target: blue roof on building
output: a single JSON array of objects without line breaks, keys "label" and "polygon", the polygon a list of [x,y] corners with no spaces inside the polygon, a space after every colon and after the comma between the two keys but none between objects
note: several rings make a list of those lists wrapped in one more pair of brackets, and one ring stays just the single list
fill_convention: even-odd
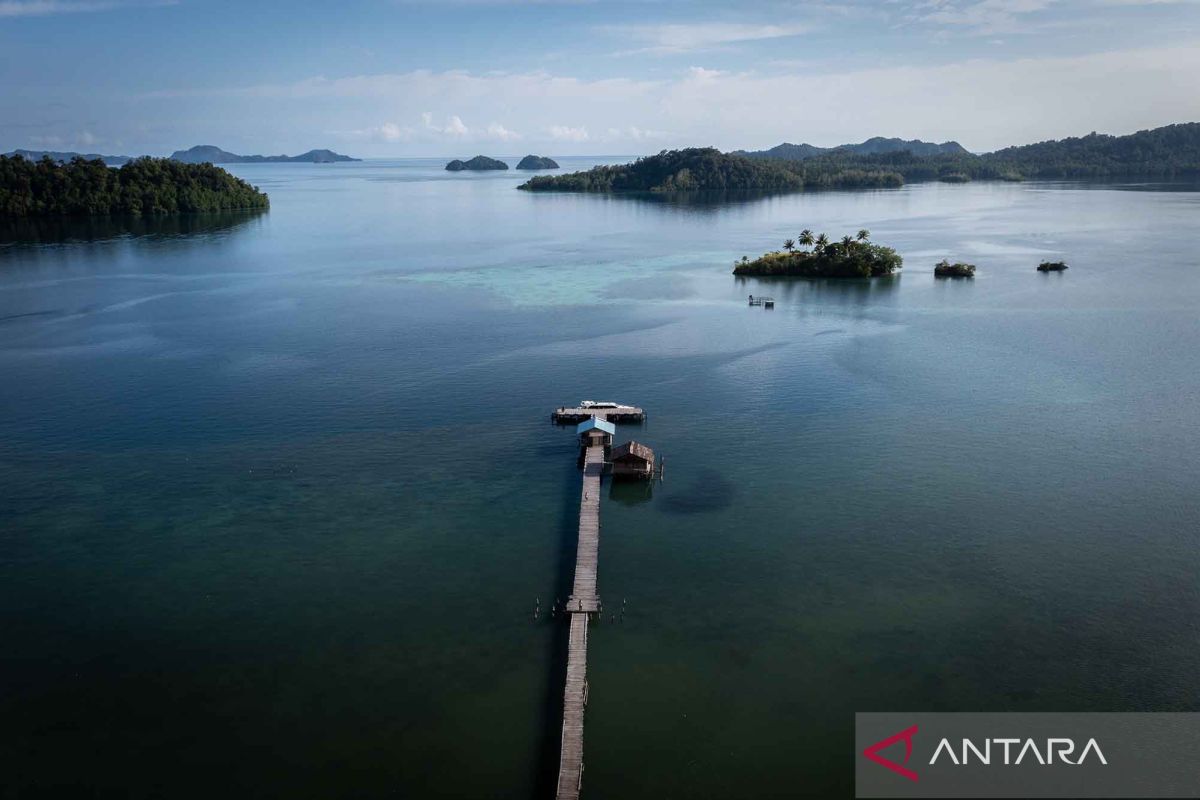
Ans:
[{"label": "blue roof on building", "polygon": [[610,435],[615,435],[616,428],[614,424],[596,417],[592,417],[587,420],[579,424],[576,429],[576,434],[582,434],[594,429],[599,430]]}]

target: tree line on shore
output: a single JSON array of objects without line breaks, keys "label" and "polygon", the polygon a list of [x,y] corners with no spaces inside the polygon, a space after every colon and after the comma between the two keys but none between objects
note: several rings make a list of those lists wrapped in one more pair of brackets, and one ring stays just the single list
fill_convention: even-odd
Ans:
[{"label": "tree line on shore", "polygon": [[917,155],[907,149],[865,154],[842,149],[801,159],[751,157],[704,147],[663,151],[628,164],[603,166],[565,175],[535,177],[518,187],[529,191],[622,192],[648,192],[739,191],[780,192],[815,189],[889,188],[922,181],[966,182],[972,180],[996,180],[1118,178],[1141,177],[1163,179],[1200,177],[1200,123],[1185,123],[1118,137],[1098,134],[1009,148],[977,156],[964,150]]},{"label": "tree line on shore", "polygon": [[904,181],[1026,180],[1133,178],[1166,179],[1200,177],[1200,123],[1183,123],[1122,136],[1094,134],[1007,148],[979,155],[966,152],[916,155],[907,150],[861,155],[841,150],[799,162],[818,172],[836,174],[851,170],[894,172]]},{"label": "tree line on shore", "polygon": [[270,204],[267,195],[248,183],[211,164],[189,164],[169,159],[138,158],[114,170],[102,161],[77,158],[62,164],[46,157],[36,162],[20,157],[0,156],[0,217],[78,216],[82,215],[159,216],[182,213],[264,209]]},{"label": "tree line on shore", "polygon": [[852,188],[902,185],[903,179],[896,173],[870,169],[851,168],[834,172],[819,168],[810,168],[807,162],[788,162],[759,160],[723,153],[714,148],[688,148],[668,151],[640,158],[629,164],[600,166],[584,171],[565,175],[533,177],[518,188],[530,191],[618,192],[649,192],[660,193],[702,191],[734,191],[783,192],[814,188]]}]

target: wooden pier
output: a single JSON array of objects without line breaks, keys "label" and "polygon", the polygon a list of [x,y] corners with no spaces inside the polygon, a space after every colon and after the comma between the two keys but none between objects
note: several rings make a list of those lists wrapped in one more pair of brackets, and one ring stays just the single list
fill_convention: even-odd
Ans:
[{"label": "wooden pier", "polygon": [[645,412],[639,407],[624,405],[611,405],[609,406],[594,406],[560,407],[554,410],[551,415],[554,422],[562,424],[572,424],[583,422],[592,417],[596,417],[615,423],[642,422],[646,417]]},{"label": "wooden pier", "polygon": [[573,589],[566,609],[571,612],[587,611],[598,612],[597,576],[599,533],[599,508],[601,476],[604,466],[604,447],[600,445],[588,446],[584,460],[579,519],[577,553]]},{"label": "wooden pier", "polygon": [[[564,611],[570,615],[569,643],[565,685],[559,771],[556,794],[557,800],[577,800],[580,794],[583,771],[583,741],[584,715],[588,697],[587,668],[587,647],[589,618],[602,610],[597,588],[598,552],[600,528],[599,512],[602,475],[605,467],[605,440],[592,438],[584,451],[576,562],[572,592],[565,604]],[[592,417],[613,421],[642,421],[646,415],[639,407],[623,406],[591,409],[582,407],[560,408],[553,413],[557,422],[584,421]]]},{"label": "wooden pier", "polygon": [[571,615],[565,687],[559,773],[556,796],[560,800],[576,800],[579,796],[583,770],[583,736],[584,712],[587,700],[587,646],[589,615],[599,611],[600,601],[596,590],[599,534],[599,504],[601,477],[604,463],[604,449],[602,445],[594,445],[587,448],[584,464],[580,506],[577,553],[573,589],[564,609]]}]

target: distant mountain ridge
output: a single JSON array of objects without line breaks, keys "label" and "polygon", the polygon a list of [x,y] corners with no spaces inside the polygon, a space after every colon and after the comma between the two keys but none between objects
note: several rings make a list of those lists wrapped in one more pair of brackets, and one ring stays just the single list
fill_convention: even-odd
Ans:
[{"label": "distant mountain ridge", "polygon": [[82,158],[86,160],[100,160],[109,166],[121,166],[133,160],[132,156],[116,155],[86,154],[68,151],[50,151],[18,149],[2,154],[11,157],[20,156],[31,161],[39,161],[44,157],[48,157],[57,162],[66,163],[76,158]]},{"label": "distant mountain ridge", "polygon": [[908,151],[917,156],[946,155],[961,155],[969,152],[954,140],[940,143],[927,142],[920,140],[905,140],[898,138],[873,137],[859,144],[846,144],[835,147],[821,147],[805,143],[801,144],[783,143],[767,150],[752,151],[738,150],[732,154],[750,158],[800,161],[839,151],[856,155],[874,155],[884,153]]},{"label": "distant mountain ridge", "polygon": [[906,182],[934,180],[957,183],[973,180],[1003,180],[1008,181],[1070,179],[1151,178],[1160,179],[1192,178],[1200,176],[1200,122],[1174,124],[1124,135],[1091,134],[1010,147],[978,155],[967,152],[920,155],[907,150],[870,153],[855,153],[848,150],[837,150],[801,161],[774,160],[779,164],[798,169],[832,172],[853,170],[894,172]]},{"label": "distant mountain ridge", "polygon": [[315,149],[296,156],[278,155],[274,156],[252,155],[245,156],[232,153],[211,145],[199,145],[186,150],[175,151],[169,158],[185,163],[208,163],[217,164],[240,163],[320,163],[353,162],[362,160],[337,153],[327,149]]},{"label": "distant mountain ridge", "polygon": [[[219,164],[232,163],[319,163],[354,162],[362,160],[346,156],[327,149],[315,149],[296,156],[270,156],[254,155],[246,156],[235,154],[214,146],[196,146],[186,150],[178,150],[169,157],[177,161],[194,164],[205,163]],[[11,157],[20,156],[32,161],[38,161],[47,156],[56,162],[66,163],[77,157],[86,160],[100,160],[109,166],[122,166],[136,158],[132,156],[118,155],[87,154],[71,151],[49,151],[18,149],[2,154]]]}]

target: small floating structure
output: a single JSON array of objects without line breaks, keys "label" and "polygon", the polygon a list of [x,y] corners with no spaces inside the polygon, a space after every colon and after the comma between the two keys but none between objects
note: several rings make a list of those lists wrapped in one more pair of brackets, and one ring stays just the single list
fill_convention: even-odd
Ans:
[{"label": "small floating structure", "polygon": [[611,475],[615,479],[648,479],[653,477],[655,465],[655,452],[649,447],[634,440],[616,447],[611,453],[610,460],[612,467]]},{"label": "small floating structure", "polygon": [[593,418],[602,419],[612,423],[641,422],[645,420],[645,413],[642,408],[611,402],[598,403],[593,401],[582,401],[579,406],[571,407],[559,407],[553,411],[551,417],[554,422],[560,424],[576,424]]},{"label": "small floating structure", "polygon": [[749,295],[749,306],[761,306],[765,308],[773,308],[775,303],[774,298],[768,297]]}]

